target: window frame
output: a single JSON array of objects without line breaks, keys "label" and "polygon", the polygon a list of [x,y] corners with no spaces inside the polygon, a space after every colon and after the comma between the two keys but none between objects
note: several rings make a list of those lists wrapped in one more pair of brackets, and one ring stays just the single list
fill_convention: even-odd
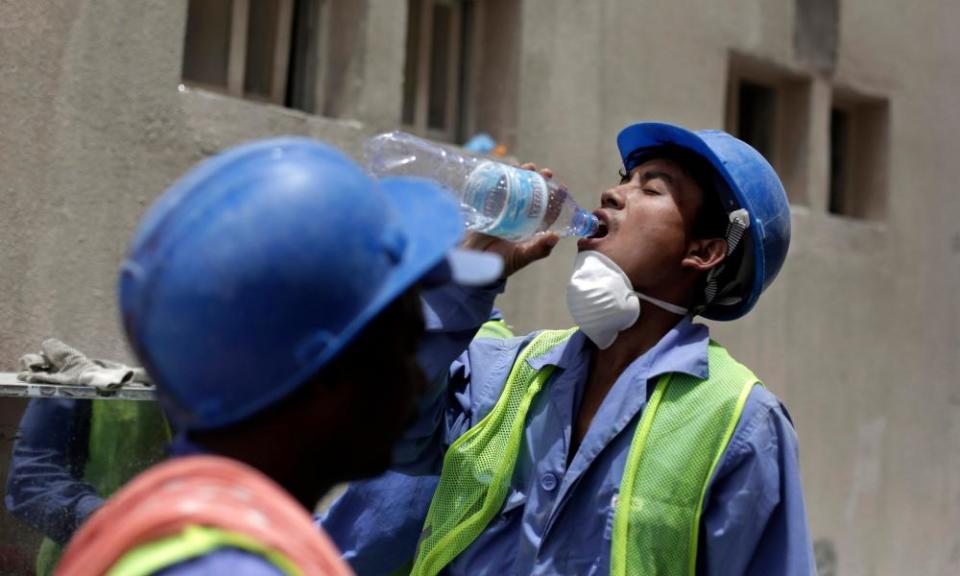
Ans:
[{"label": "window frame", "polygon": [[832,134],[830,140],[828,172],[831,176],[827,193],[827,213],[834,217],[877,222],[886,220],[889,181],[890,127],[889,99],[873,96],[842,86],[833,86],[829,105],[830,131],[832,133],[834,110],[846,115],[845,139],[841,152],[844,157],[845,166],[842,174],[843,188],[839,201],[835,202],[837,191],[833,189],[834,154]]},{"label": "window frame", "polygon": [[[408,7],[408,17],[418,16],[420,36],[417,47],[416,77],[413,94],[413,123],[402,122],[404,129],[437,141],[455,142],[460,133],[461,116],[464,107],[461,74],[468,75],[469,71],[462,68],[470,66],[469,55],[465,59],[463,52],[463,39],[468,23],[464,17],[465,11],[464,0],[421,0],[419,15],[412,15]],[[449,6],[451,10],[451,21],[449,47],[447,58],[447,77],[444,128],[440,129],[429,126],[429,113],[431,78],[431,58],[434,41],[434,7],[439,4]],[[411,28],[408,21],[406,33],[410,33]]]},{"label": "window frame", "polygon": [[771,130],[771,147],[768,160],[780,177],[792,205],[809,205],[810,200],[808,196],[809,177],[807,170],[813,150],[811,144],[811,123],[814,118],[812,109],[813,83],[811,78],[785,68],[738,53],[732,53],[729,60],[725,125],[728,132],[738,137],[740,97],[740,88],[743,83],[750,83],[772,89],[774,97],[774,118]]},{"label": "window frame", "polygon": [[[250,11],[250,0],[232,0],[230,8],[230,26],[228,32],[228,45],[225,80],[223,85],[200,81],[185,77],[181,71],[181,81],[188,86],[213,91],[248,100],[285,106],[289,98],[288,89],[294,37],[294,15],[297,0],[277,0],[277,18],[272,57],[270,85],[270,95],[245,91]],[[314,47],[314,53],[307,56],[314,61],[315,80],[308,89],[312,91],[312,110],[304,110],[310,112],[323,110],[327,47],[327,31],[330,0],[301,0],[315,3],[317,7],[316,14],[317,21],[314,25],[318,35]]]}]

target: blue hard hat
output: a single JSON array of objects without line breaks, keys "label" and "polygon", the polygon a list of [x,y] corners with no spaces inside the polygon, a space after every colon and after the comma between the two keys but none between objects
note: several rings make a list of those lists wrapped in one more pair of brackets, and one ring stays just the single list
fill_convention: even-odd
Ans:
[{"label": "blue hard hat", "polygon": [[424,277],[484,283],[497,279],[503,265],[496,256],[452,250],[465,232],[458,203],[437,185],[417,178],[374,179],[338,150],[314,140],[286,137],[237,146],[200,164],[168,189],[148,211],[132,240],[119,277],[119,299],[124,325],[130,341],[157,384],[165,408],[179,426],[194,429],[216,428],[238,422],[292,393],[346,347],[391,302]]},{"label": "blue hard hat", "polygon": [[678,126],[664,123],[644,122],[625,127],[616,138],[625,170],[629,171],[635,167],[636,152],[663,146],[677,146],[693,152],[704,158],[714,169],[721,180],[716,189],[726,210],[730,212],[742,208],[748,210],[750,222],[745,239],[740,268],[728,276],[728,284],[738,283],[739,289],[709,304],[701,313],[704,317],[716,320],[731,320],[743,316],[753,308],[762,292],[771,284],[784,263],[790,242],[791,228],[789,205],[784,188],[776,172],[761,154],[748,144],[723,131],[715,130],[691,131]]},{"label": "blue hard hat", "polygon": [[470,138],[462,147],[466,150],[478,154],[488,154],[494,151],[497,143],[489,134],[481,132]]}]

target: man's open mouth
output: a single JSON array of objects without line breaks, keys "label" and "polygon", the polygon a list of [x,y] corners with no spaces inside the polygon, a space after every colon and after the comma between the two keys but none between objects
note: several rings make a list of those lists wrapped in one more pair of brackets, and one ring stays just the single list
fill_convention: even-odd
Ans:
[{"label": "man's open mouth", "polygon": [[610,233],[609,215],[606,211],[599,209],[593,212],[594,216],[597,218],[598,224],[597,231],[589,238],[598,239],[606,237]]},{"label": "man's open mouth", "polygon": [[607,215],[598,210],[599,211],[594,212],[598,220],[598,226],[596,232],[591,236],[580,239],[577,244],[579,250],[591,250],[596,249],[597,245],[605,238],[606,238],[610,231],[610,227],[607,221]]},{"label": "man's open mouth", "polygon": [[609,229],[607,223],[600,219],[599,223],[598,228],[595,234],[591,235],[590,238],[601,238],[605,237],[608,233]]}]

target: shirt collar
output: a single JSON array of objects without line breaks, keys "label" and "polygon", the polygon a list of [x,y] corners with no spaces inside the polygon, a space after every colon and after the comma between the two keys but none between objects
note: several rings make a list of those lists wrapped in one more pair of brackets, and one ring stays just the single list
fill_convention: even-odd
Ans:
[{"label": "shirt collar", "polygon": [[[653,347],[631,363],[631,367],[639,362],[648,368],[644,370],[649,378],[672,372],[684,373],[702,380],[709,377],[708,362],[709,329],[704,325],[694,323],[692,317],[688,315],[682,319]],[[565,370],[583,356],[592,354],[595,348],[579,329],[569,339],[539,355],[527,359],[528,364],[537,371],[547,365],[552,365]]]}]

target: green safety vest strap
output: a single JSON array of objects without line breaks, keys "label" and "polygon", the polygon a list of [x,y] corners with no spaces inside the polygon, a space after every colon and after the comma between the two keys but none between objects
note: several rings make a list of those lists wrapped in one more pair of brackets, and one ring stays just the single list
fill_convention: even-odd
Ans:
[{"label": "green safety vest strap", "polygon": [[301,570],[284,555],[275,550],[265,547],[255,540],[245,535],[212,527],[192,525],[185,528],[178,534],[139,546],[128,552],[110,569],[106,576],[147,576],[185,561],[200,557],[220,548],[237,548],[260,556],[274,565],[284,574],[300,576]]},{"label": "green safety vest strap", "polygon": [[[123,400],[92,400],[88,444],[88,457],[85,465],[83,480],[93,486],[102,498],[107,498],[128,481],[150,466],[164,459],[164,450],[171,437],[169,425],[156,402]],[[47,576],[52,574],[63,552],[63,547],[46,537],[42,543],[36,559],[37,576]]]},{"label": "green safety vest strap", "polygon": [[[610,571],[615,575],[668,575],[694,574],[701,512],[706,488],[740,418],[747,396],[758,380],[749,370],[735,361],[722,347],[711,341],[708,351],[710,378],[705,381],[679,373],[660,377],[633,437],[615,509]],[[494,409],[449,448],[439,482],[426,519],[412,575],[435,575],[471,544],[502,506],[513,472],[530,402],[553,371],[551,365],[534,372],[525,359],[541,354],[570,337],[572,330],[541,333],[517,359]]]},{"label": "green safety vest strap", "polygon": [[614,516],[611,556],[611,573],[615,576],[638,575],[676,576],[695,574],[700,521],[705,493],[716,467],[732,436],[750,392],[758,380],[750,370],[737,362],[718,344],[711,342],[708,351],[710,378],[705,381],[683,374],[666,375],[659,380],[635,432],[622,478]]},{"label": "green safety vest strap", "polygon": [[514,337],[514,333],[504,321],[500,320],[490,320],[482,324],[475,337],[478,338],[493,338],[506,339]]},{"label": "green safety vest strap", "polygon": [[553,372],[552,365],[537,371],[528,364],[527,359],[541,355],[572,335],[576,329],[542,332],[521,352],[514,364],[498,401],[491,412],[452,444],[445,455],[440,481],[428,511],[411,575],[435,575],[468,546],[484,529],[501,508],[506,497],[521,443],[526,414],[530,403]]}]

